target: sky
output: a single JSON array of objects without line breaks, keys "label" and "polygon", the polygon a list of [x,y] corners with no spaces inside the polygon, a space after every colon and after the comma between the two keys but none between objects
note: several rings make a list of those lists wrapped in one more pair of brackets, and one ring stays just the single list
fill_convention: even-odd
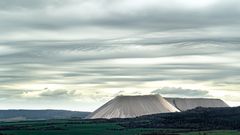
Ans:
[{"label": "sky", "polygon": [[0,109],[61,109],[85,111],[92,111],[117,95],[134,95],[157,94],[169,97],[187,97],[220,98],[232,106],[240,106],[240,0],[234,0],[136,0],[20,0],[0,0]]}]

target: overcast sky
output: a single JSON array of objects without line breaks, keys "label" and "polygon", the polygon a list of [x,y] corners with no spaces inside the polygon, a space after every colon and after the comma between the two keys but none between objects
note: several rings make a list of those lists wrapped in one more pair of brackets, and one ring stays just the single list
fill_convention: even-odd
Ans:
[{"label": "overcast sky", "polygon": [[63,109],[92,111],[116,95],[154,94],[158,93],[164,96],[177,97],[197,97],[220,98],[233,106],[240,105],[240,0],[127,0],[9,0],[0,0],[0,109]]}]

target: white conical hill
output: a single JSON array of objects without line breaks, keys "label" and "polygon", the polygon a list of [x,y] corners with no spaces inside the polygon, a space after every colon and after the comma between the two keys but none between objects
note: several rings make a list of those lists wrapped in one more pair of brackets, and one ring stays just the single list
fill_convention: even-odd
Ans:
[{"label": "white conical hill", "polygon": [[214,107],[229,107],[223,100],[219,99],[200,98],[165,98],[166,100],[174,106],[181,111],[184,111],[196,108],[197,107],[207,107],[205,108],[211,107],[209,108]]},{"label": "white conical hill", "polygon": [[169,103],[162,97],[159,95],[144,95],[140,96],[118,96],[108,102],[95,111],[87,117],[89,119],[104,118],[108,119],[113,118],[131,118],[139,116],[153,114],[160,113],[179,112],[179,110]]}]

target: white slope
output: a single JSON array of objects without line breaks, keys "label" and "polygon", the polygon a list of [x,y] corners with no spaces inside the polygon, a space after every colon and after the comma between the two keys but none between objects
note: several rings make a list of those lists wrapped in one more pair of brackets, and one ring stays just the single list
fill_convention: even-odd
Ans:
[{"label": "white slope", "polygon": [[142,96],[118,96],[108,102],[95,111],[87,117],[87,119],[106,118],[106,119],[115,118],[131,118],[139,116],[152,114],[161,113],[175,112],[179,112],[179,110],[169,103],[162,97],[159,95],[144,95]]},{"label": "white slope", "polygon": [[166,100],[174,106],[181,111],[184,111],[196,108],[197,107],[229,107],[225,102],[219,99],[215,99],[199,98],[165,98]]}]

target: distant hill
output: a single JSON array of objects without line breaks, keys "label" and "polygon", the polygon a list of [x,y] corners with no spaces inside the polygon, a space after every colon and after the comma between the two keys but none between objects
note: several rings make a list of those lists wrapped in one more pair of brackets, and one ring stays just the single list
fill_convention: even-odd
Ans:
[{"label": "distant hill", "polygon": [[56,119],[65,119],[74,117],[78,117],[83,118],[90,114],[90,112],[82,112],[76,111],[58,110],[0,110],[0,121],[10,121],[27,120],[39,120]]},{"label": "distant hill", "polygon": [[130,128],[170,128],[191,129],[205,130],[220,129],[240,129],[240,107],[236,107],[214,108],[206,108],[198,107],[198,108],[187,111],[181,112],[160,114],[156,114],[138,117],[138,118],[127,119],[123,120],[122,126]]}]

